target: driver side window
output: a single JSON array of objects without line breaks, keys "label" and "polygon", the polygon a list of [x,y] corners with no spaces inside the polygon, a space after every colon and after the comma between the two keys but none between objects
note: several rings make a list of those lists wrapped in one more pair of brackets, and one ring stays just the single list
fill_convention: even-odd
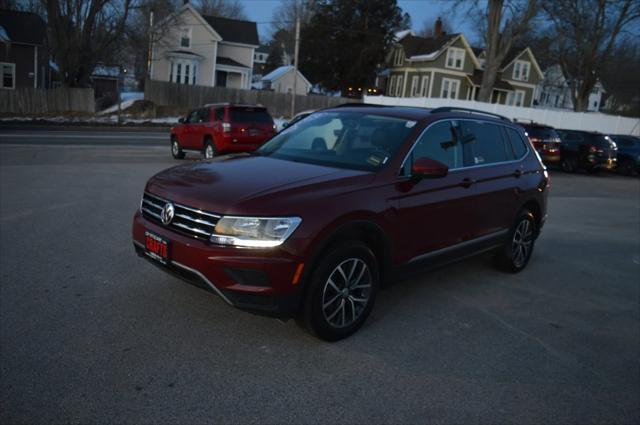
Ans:
[{"label": "driver side window", "polygon": [[458,142],[455,129],[452,125],[451,121],[441,121],[434,124],[423,133],[416,142],[413,150],[404,165],[402,174],[406,176],[411,174],[411,166],[415,160],[422,157],[426,157],[440,162],[446,165],[451,169],[463,167],[463,151],[461,143]]},{"label": "driver side window", "polygon": [[194,110],[189,113],[189,114],[186,121],[188,123],[197,123],[199,118],[199,115],[198,110]]}]

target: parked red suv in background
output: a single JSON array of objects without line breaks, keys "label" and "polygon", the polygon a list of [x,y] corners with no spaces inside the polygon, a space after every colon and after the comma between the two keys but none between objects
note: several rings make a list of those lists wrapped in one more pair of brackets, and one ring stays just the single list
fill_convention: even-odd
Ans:
[{"label": "parked red suv in background", "polygon": [[560,136],[554,128],[549,126],[533,122],[531,123],[517,123],[524,128],[529,139],[535,149],[539,154],[544,164],[549,165],[560,165],[561,159],[561,141]]},{"label": "parked red suv in background", "polygon": [[205,159],[209,159],[220,153],[235,152],[247,152],[255,150],[275,134],[275,128],[273,120],[265,107],[251,105],[227,104],[210,104],[202,108],[191,111],[186,118],[181,118],[179,124],[171,128],[171,151],[174,158],[183,159],[186,151],[201,152]]},{"label": "parked red suv in background", "polygon": [[393,279],[399,269],[437,265],[483,252],[494,251],[497,264],[506,271],[519,272],[526,267],[545,219],[549,176],[520,127],[501,117],[449,108],[428,109],[399,107],[378,107],[366,105],[341,107],[319,111],[284,130],[252,154],[229,155],[164,170],[148,181],[133,221],[133,241],[136,252],[164,270],[215,293],[232,306],[279,317],[296,317],[318,336],[329,341],[343,338],[358,330],[372,309],[381,282]]}]

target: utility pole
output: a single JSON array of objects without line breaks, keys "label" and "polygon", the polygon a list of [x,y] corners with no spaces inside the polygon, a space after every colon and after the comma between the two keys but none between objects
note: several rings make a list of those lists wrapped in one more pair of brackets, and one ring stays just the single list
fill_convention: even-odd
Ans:
[{"label": "utility pole", "polygon": [[295,114],[296,93],[297,89],[298,60],[299,51],[300,33],[300,19],[297,12],[296,15],[296,24],[295,37],[294,60],[294,75],[293,90],[291,102],[291,117],[293,118]]},{"label": "utility pole", "polygon": [[153,33],[154,15],[153,11],[150,11],[148,36],[149,40],[148,50],[147,69],[147,76],[150,80],[151,76],[152,57],[153,49]]}]

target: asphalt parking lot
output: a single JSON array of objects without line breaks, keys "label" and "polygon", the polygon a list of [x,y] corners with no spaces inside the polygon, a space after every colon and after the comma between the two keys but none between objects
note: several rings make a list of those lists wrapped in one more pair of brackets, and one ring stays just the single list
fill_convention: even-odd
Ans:
[{"label": "asphalt parking lot", "polygon": [[66,135],[0,130],[0,423],[283,423],[640,423],[640,179],[606,175],[552,173],[549,218],[527,270],[513,276],[493,270],[489,257],[480,257],[410,278],[383,291],[368,322],[354,337],[330,345],[304,333],[293,321],[284,323],[234,310],[215,297],[167,275],[134,255],[130,235],[131,219],[148,176],[175,163],[162,134],[93,134],[74,131]]}]

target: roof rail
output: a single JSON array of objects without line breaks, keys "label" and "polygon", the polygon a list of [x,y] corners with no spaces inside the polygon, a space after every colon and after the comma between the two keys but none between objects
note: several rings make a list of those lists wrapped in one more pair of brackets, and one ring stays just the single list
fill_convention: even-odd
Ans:
[{"label": "roof rail", "polygon": [[333,108],[352,107],[385,107],[385,105],[375,104],[362,103],[358,102],[354,102],[352,103],[345,103],[335,106],[329,108]]},{"label": "roof rail", "polygon": [[512,121],[506,117],[501,115],[474,109],[459,107],[441,107],[437,108],[431,109],[431,113],[455,112],[467,112],[465,113],[484,115],[510,122]]}]

